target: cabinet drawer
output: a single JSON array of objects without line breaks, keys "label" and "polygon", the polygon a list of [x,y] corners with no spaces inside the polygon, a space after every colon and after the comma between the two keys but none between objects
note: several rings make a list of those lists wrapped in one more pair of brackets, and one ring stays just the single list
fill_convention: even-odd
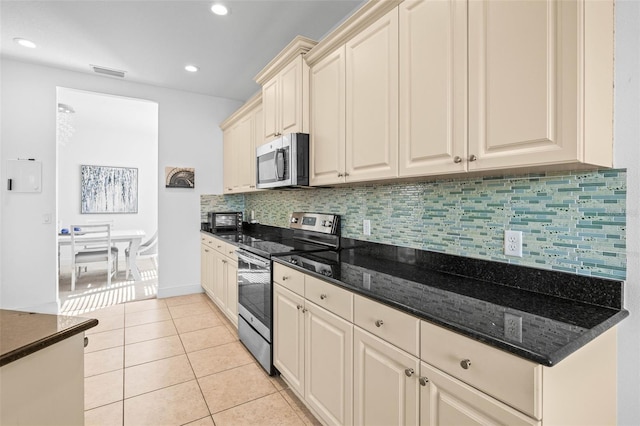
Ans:
[{"label": "cabinet drawer", "polygon": [[201,243],[206,245],[212,248],[215,248],[214,242],[214,238],[206,234],[201,234]]},{"label": "cabinet drawer", "polygon": [[222,248],[224,251],[224,255],[237,264],[236,246],[232,244],[227,242],[223,242],[223,246]]},{"label": "cabinet drawer", "polygon": [[377,302],[357,295],[355,295],[354,306],[354,323],[362,328],[404,350],[412,354],[417,357],[419,356],[419,319]]},{"label": "cabinet drawer", "polygon": [[[426,362],[480,390],[537,419],[541,419],[542,383],[542,366],[538,364],[515,356],[427,322],[421,320],[421,358]],[[468,368],[462,367],[468,363]]]},{"label": "cabinet drawer", "polygon": [[305,298],[310,301],[353,323],[353,294],[330,283],[307,275],[305,278]]},{"label": "cabinet drawer", "polygon": [[305,276],[303,273],[278,263],[274,262],[273,273],[273,281],[277,283],[299,295],[304,297],[304,288]]}]

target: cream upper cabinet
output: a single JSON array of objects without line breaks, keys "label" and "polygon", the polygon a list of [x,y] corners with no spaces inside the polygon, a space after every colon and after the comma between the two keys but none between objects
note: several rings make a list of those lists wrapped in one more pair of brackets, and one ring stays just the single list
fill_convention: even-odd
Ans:
[{"label": "cream upper cabinet", "polygon": [[396,7],[346,43],[346,133],[345,174],[347,182],[364,181],[397,177],[398,171],[398,10]]},{"label": "cream upper cabinet", "polygon": [[468,2],[469,24],[469,171],[575,163],[612,167],[613,19],[613,1],[501,1],[485,0]]},{"label": "cream upper cabinet", "polygon": [[255,77],[255,81],[262,86],[262,94],[264,119],[262,135],[263,142],[257,145],[265,143],[287,133],[309,133],[309,68],[304,59],[304,54],[316,45],[315,41],[299,36],[288,45]]},{"label": "cream upper cabinet", "polygon": [[417,425],[419,421],[419,360],[411,355],[359,328],[354,326],[354,425]]},{"label": "cream upper cabinet", "polygon": [[403,177],[452,173],[466,171],[467,143],[466,129],[467,85],[467,2],[462,0],[405,0],[399,7],[399,44],[400,48],[399,81],[400,92],[399,117],[399,175]]},{"label": "cream upper cabinet", "polygon": [[260,93],[245,103],[242,108],[237,111],[220,125],[223,130],[223,193],[243,193],[256,191],[256,141],[262,141],[263,115],[262,99]]},{"label": "cream upper cabinet", "polygon": [[344,172],[345,168],[346,128],[345,104],[346,100],[345,81],[346,76],[345,59],[345,45],[315,64],[311,69],[310,83],[311,115],[312,119],[310,125],[310,185],[325,185],[345,182]]}]

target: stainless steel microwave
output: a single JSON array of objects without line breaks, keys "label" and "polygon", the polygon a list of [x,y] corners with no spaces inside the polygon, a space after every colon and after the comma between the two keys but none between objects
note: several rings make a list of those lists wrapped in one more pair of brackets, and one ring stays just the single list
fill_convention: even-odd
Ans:
[{"label": "stainless steel microwave", "polygon": [[256,148],[257,160],[257,168],[256,172],[257,188],[273,188],[293,186],[309,186],[309,135],[304,133],[290,133]]}]

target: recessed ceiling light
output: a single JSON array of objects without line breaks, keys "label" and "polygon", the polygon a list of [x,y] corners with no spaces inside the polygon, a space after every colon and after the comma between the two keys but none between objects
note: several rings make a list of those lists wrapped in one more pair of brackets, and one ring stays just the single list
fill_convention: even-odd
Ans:
[{"label": "recessed ceiling light", "polygon": [[186,65],[185,68],[186,71],[194,73],[198,71],[200,69],[196,66],[192,65]]},{"label": "recessed ceiling light", "polygon": [[32,48],[36,48],[36,44],[33,42],[29,40],[22,38],[17,37],[12,40],[23,47]]},{"label": "recessed ceiling light", "polygon": [[223,16],[228,14],[228,10],[227,7],[221,4],[214,4],[213,6],[212,4],[211,10],[214,14]]}]

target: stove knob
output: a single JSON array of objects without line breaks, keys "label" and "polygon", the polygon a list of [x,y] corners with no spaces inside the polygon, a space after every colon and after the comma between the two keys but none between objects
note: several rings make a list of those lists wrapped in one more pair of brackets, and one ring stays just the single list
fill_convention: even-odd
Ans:
[{"label": "stove knob", "polygon": [[290,263],[294,265],[297,265],[298,264],[298,260],[296,259],[290,259]]},{"label": "stove knob", "polygon": [[323,272],[322,270],[322,275],[329,277],[333,276],[332,275],[332,272],[329,270],[324,270]]},{"label": "stove knob", "polygon": [[298,222],[298,218],[294,217],[291,218],[291,223],[296,223]]},{"label": "stove knob", "polygon": [[325,220],[323,221],[322,222],[322,226],[327,227],[331,227],[332,225],[332,221]]}]

